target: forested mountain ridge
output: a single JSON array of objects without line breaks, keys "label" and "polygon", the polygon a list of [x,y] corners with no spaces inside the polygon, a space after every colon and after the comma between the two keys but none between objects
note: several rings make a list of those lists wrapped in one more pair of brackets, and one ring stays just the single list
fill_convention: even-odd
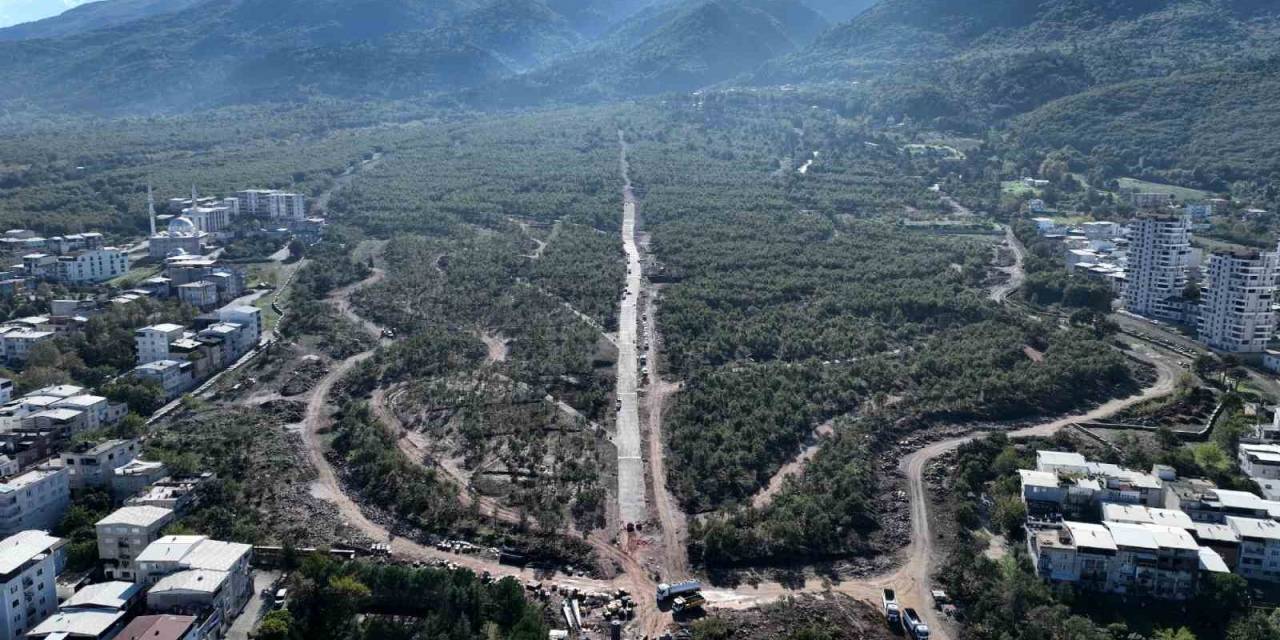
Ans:
[{"label": "forested mountain ridge", "polygon": [[1249,63],[1280,55],[1280,5],[1260,0],[886,0],[852,20],[833,28],[804,50],[767,63],[754,79],[764,83],[842,80],[882,80],[882,91],[892,92],[914,85],[925,85],[939,93],[923,117],[975,118],[983,123],[1024,112],[1052,100],[1107,84]]}]

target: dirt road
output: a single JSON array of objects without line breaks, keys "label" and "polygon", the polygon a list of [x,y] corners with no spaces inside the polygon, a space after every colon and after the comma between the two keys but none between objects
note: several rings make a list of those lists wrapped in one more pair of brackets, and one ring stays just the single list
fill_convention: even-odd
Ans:
[{"label": "dirt road", "polygon": [[686,579],[690,574],[686,542],[687,517],[668,490],[666,485],[667,471],[665,465],[665,439],[663,425],[664,413],[672,396],[679,390],[681,384],[664,380],[659,373],[660,355],[656,330],[657,290],[651,286],[645,311],[646,323],[647,361],[650,368],[645,405],[646,431],[649,470],[652,486],[653,506],[660,528],[661,577],[668,582]]},{"label": "dirt road", "polygon": [[1024,264],[1026,251],[1024,246],[1013,232],[1011,227],[1005,225],[1006,238],[1005,243],[1013,252],[1015,260],[1014,265],[1000,269],[1009,275],[1009,279],[1005,283],[995,286],[990,293],[990,300],[1002,303],[1013,293],[1021,287],[1025,281],[1025,273]]},{"label": "dirt road", "polygon": [[628,177],[627,150],[623,133],[619,132],[621,147],[620,164],[625,183],[623,207],[622,238],[627,260],[626,290],[621,302],[617,343],[618,351],[616,382],[616,395],[619,406],[616,417],[613,441],[617,450],[618,472],[618,518],[620,525],[643,522],[647,519],[645,485],[645,470],[642,452],[638,400],[639,373],[637,339],[638,318],[637,311],[642,281],[641,264],[636,239],[637,203]]}]

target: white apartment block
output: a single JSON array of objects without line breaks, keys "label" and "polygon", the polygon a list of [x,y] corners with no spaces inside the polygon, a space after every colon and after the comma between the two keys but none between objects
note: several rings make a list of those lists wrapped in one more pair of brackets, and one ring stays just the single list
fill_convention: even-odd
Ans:
[{"label": "white apartment block", "polygon": [[1135,314],[1158,317],[1169,317],[1172,313],[1164,306],[1167,299],[1181,297],[1187,281],[1186,263],[1191,251],[1189,218],[1179,215],[1161,215],[1147,214],[1131,222],[1129,237],[1130,241],[1126,274],[1127,284],[1124,295],[1125,308]]},{"label": "white apartment block", "polygon": [[1213,253],[1208,264],[1199,315],[1199,339],[1209,347],[1221,351],[1243,353],[1260,353],[1264,351],[1275,330],[1276,318],[1273,308],[1280,257],[1274,252],[1244,251],[1219,251]]},{"label": "white apartment block", "polygon": [[237,199],[231,198],[214,203],[202,204],[193,207],[188,207],[182,210],[182,216],[188,219],[197,230],[210,234],[220,232],[228,228],[231,224],[232,220],[239,208]]},{"label": "white apartment block", "polygon": [[55,333],[51,331],[42,331],[13,327],[0,328],[0,345],[3,349],[3,358],[8,363],[21,363],[26,361],[32,349],[38,344],[51,340],[55,337]]},{"label": "white apartment block", "polygon": [[142,365],[168,359],[169,355],[169,347],[171,343],[183,337],[184,329],[181,325],[169,323],[164,323],[141,328],[135,331],[135,340],[137,348],[138,365]]},{"label": "white apartment block", "polygon": [[129,259],[125,252],[112,248],[105,248],[80,252],[73,255],[59,256],[57,260],[57,271],[54,277],[57,281],[71,284],[94,283],[106,281],[127,274],[129,270]]},{"label": "white apartment block", "polygon": [[64,541],[42,531],[25,530],[13,534],[0,541],[0,588],[3,596],[0,600],[0,640],[18,640],[57,610],[58,602],[55,579],[65,565]]},{"label": "white apartment block", "polygon": [[181,362],[167,358],[138,366],[132,371],[132,375],[139,380],[155,382],[161,389],[163,398],[166,402],[175,399],[192,387],[194,383],[194,366],[189,362]]},{"label": "white apartment block", "polygon": [[108,580],[122,580],[133,581],[137,579],[135,558],[153,542],[160,538],[162,529],[173,521],[175,516],[172,509],[153,506],[126,506],[112,513],[95,524],[99,559],[103,561],[105,574]]},{"label": "white apartment block", "polygon": [[112,483],[115,469],[126,465],[137,457],[140,447],[137,440],[117,440],[108,441],[80,451],[73,450],[65,451],[60,454],[61,466],[67,470],[71,487],[77,489],[85,487],[105,487]]},{"label": "white apartment block", "polygon": [[1238,447],[1238,459],[1242,473],[1251,478],[1255,479],[1262,478],[1276,480],[1280,480],[1280,444],[1275,443],[1257,444],[1242,443]]},{"label": "white apartment block", "polygon": [[1257,519],[1228,516],[1225,523],[1240,537],[1239,556],[1237,570],[1240,575],[1246,579],[1270,582],[1280,582],[1280,524],[1272,520]]},{"label": "white apartment block", "polygon": [[36,469],[15,477],[0,485],[0,535],[8,536],[24,530],[49,530],[54,528],[70,505],[70,490],[69,477],[65,469]]},{"label": "white apartment block", "polygon": [[137,570],[135,581],[151,587],[148,593],[148,607],[159,612],[178,610],[191,606],[212,606],[221,618],[225,627],[238,614],[253,595],[253,584],[249,565],[252,551],[251,545],[211,540],[204,536],[165,536],[148,545],[136,558]]},{"label": "white apartment block", "polygon": [[267,190],[255,189],[236,192],[236,198],[239,202],[239,211],[252,216],[264,216],[274,219],[301,220],[306,218],[306,199],[303,195],[276,190]]},{"label": "white apartment block", "polygon": [[220,322],[237,324],[245,329],[239,337],[240,342],[237,346],[236,351],[242,354],[247,352],[257,346],[264,329],[261,310],[255,307],[246,305],[224,307],[218,311]]},{"label": "white apartment block", "polygon": [[1174,600],[1185,600],[1194,594],[1201,565],[1201,548],[1186,530],[1162,525],[1117,523],[1093,524],[1067,521],[1060,528],[1034,530],[1029,533],[1028,544],[1032,561],[1038,575],[1047,581],[1073,583],[1087,590]]},{"label": "white apartment block", "polygon": [[84,394],[64,398],[53,404],[50,408],[59,409],[69,409],[83,412],[86,416],[85,429],[92,430],[111,424],[114,417],[109,400],[105,397]]}]

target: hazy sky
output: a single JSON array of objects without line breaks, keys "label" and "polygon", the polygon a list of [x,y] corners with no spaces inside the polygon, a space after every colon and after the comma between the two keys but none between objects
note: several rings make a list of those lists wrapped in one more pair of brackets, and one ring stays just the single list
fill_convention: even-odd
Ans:
[{"label": "hazy sky", "polygon": [[0,0],[0,27],[37,20],[59,14],[70,8],[86,3],[92,0]]}]

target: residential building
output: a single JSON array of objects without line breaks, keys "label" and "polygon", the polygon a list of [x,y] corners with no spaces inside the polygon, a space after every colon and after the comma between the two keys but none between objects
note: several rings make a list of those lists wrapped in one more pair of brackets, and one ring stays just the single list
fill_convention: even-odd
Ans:
[{"label": "residential building", "polygon": [[111,492],[114,499],[121,502],[144,491],[150,486],[163,479],[168,475],[168,468],[163,462],[135,459],[122,466],[115,468],[112,473]]},{"label": "residential building", "polygon": [[1186,261],[1191,249],[1189,220],[1181,215],[1146,214],[1135,219],[1130,227],[1125,296],[1124,300],[1127,310],[1135,314],[1167,318],[1173,313],[1167,306],[1167,301],[1181,297],[1187,283]]},{"label": "residential building", "polygon": [[138,580],[133,559],[153,542],[160,538],[162,529],[174,520],[175,514],[172,509],[153,506],[124,506],[96,523],[98,554],[103,563],[106,577],[111,580]]},{"label": "residential building", "polygon": [[1104,503],[1138,504],[1159,508],[1163,501],[1163,479],[1157,475],[1126,469],[1113,464],[1088,461],[1081,454],[1055,451],[1038,451],[1037,456],[1037,469],[1033,471],[1021,470],[1024,501],[1032,514],[1065,513],[1077,513]]},{"label": "residential building", "polygon": [[1246,579],[1270,582],[1280,582],[1280,524],[1271,519],[1257,519],[1226,516],[1226,523],[1240,538],[1238,573]]},{"label": "residential building", "polygon": [[70,284],[82,284],[103,282],[127,274],[129,270],[129,259],[127,253],[115,248],[103,248],[59,256],[56,261],[57,269],[52,278],[59,282]]},{"label": "residential building", "polygon": [[1260,478],[1271,479],[1280,479],[1280,443],[1274,443],[1254,444],[1242,442],[1238,446],[1238,456],[1241,472],[1247,476],[1256,480]]},{"label": "residential building", "polygon": [[86,413],[78,410],[62,408],[54,408],[41,411],[25,416],[21,422],[22,428],[27,430],[48,431],[53,432],[56,438],[67,438],[88,430],[88,417]]},{"label": "residential building", "polygon": [[248,330],[240,336],[240,343],[236,349],[241,354],[246,353],[256,347],[263,333],[264,329],[261,309],[246,305],[224,307],[219,310],[219,317],[222,322],[238,324]]},{"label": "residential building", "polygon": [[56,334],[51,331],[40,331],[10,327],[11,328],[0,329],[0,344],[3,348],[3,357],[6,362],[12,364],[20,364],[25,362],[32,349],[40,343],[52,340]]},{"label": "residential building", "polygon": [[203,310],[208,310],[213,308],[220,302],[216,283],[205,280],[199,281],[176,286],[179,300]]},{"label": "residential building", "polygon": [[116,640],[201,640],[206,637],[197,623],[198,619],[193,616],[177,615],[149,615],[136,618],[131,622],[116,636]]},{"label": "residential building", "polygon": [[105,487],[111,484],[116,469],[134,460],[138,454],[140,447],[137,440],[114,439],[92,446],[80,446],[60,453],[61,465],[66,468],[69,475],[71,488],[76,489],[87,487]]},{"label": "residential building", "polygon": [[162,391],[162,397],[166,402],[175,399],[180,396],[192,387],[194,383],[194,368],[191,362],[180,362],[175,360],[163,359],[138,366],[132,372],[133,376],[140,380],[154,382],[159,385]]},{"label": "residential building", "polygon": [[4,597],[0,599],[0,640],[17,640],[55,612],[58,602],[55,579],[65,565],[64,540],[36,530],[26,530],[13,533],[0,542],[0,591]]},{"label": "residential building", "polygon": [[1186,600],[1194,594],[1201,565],[1200,547],[1185,529],[1160,525],[1109,522],[1102,525],[1067,521],[1059,527],[1033,530],[1028,539],[1030,554],[1038,575],[1048,581],[1073,583],[1087,590],[1115,593],[1170,600]]},{"label": "residential building", "polygon": [[1169,205],[1173,203],[1175,199],[1173,195],[1168,193],[1158,193],[1136,192],[1130,196],[1131,202],[1135,208],[1142,209],[1158,209]]},{"label": "residential building", "polygon": [[12,398],[14,387],[13,381],[7,378],[0,378],[0,403],[8,403]]},{"label": "residential building", "polygon": [[1195,524],[1190,517],[1182,511],[1129,504],[1115,504],[1109,503],[1103,505],[1102,514],[1103,522],[1113,522],[1125,524],[1152,524],[1190,530],[1194,528]]},{"label": "residential building", "polygon": [[305,196],[298,194],[275,190],[254,189],[237,192],[236,197],[239,201],[239,212],[254,216],[288,220],[300,220],[306,218],[306,209]]},{"label": "residential building", "polygon": [[156,482],[142,493],[125,501],[126,505],[144,505],[157,506],[172,509],[178,514],[182,514],[198,502],[199,490],[202,486],[216,477],[213,473],[206,472],[197,476],[183,477],[169,477]]},{"label": "residential building", "polygon": [[111,424],[114,417],[109,400],[101,396],[81,394],[62,399],[50,406],[55,409],[69,409],[85,413],[85,427],[91,431]]},{"label": "residential building", "polygon": [[1280,503],[1268,501],[1254,494],[1241,491],[1218,489],[1210,482],[1202,480],[1184,480],[1165,484],[1164,507],[1183,511],[1195,522],[1223,523],[1228,516],[1251,518],[1264,518],[1280,517]]},{"label": "residential building", "polygon": [[1273,309],[1280,257],[1276,252],[1244,251],[1216,251],[1211,255],[1202,292],[1199,319],[1199,339],[1208,346],[1219,351],[1246,353],[1263,353],[1275,330],[1276,317]]},{"label": "residential building", "polygon": [[1194,523],[1193,528],[1188,531],[1203,548],[1208,548],[1213,550],[1221,557],[1228,567],[1233,569],[1237,567],[1241,540],[1238,534],[1229,525],[1222,523]]},{"label": "residential building", "polygon": [[51,470],[35,469],[10,479],[0,485],[0,535],[9,536],[23,530],[51,530],[58,524],[70,504],[70,487],[67,472],[62,469]]},{"label": "residential building", "polygon": [[137,557],[138,582],[151,585],[147,597],[148,608],[157,612],[208,612],[208,618],[218,618],[225,629],[253,595],[253,584],[249,565],[252,549],[251,545],[211,540],[204,536],[165,536],[152,543]]},{"label": "residential building", "polygon": [[135,339],[137,350],[138,365],[142,365],[167,359],[169,352],[169,347],[172,342],[183,337],[184,329],[181,325],[170,323],[164,323],[141,328],[135,331]]},{"label": "residential building", "polygon": [[112,640],[125,627],[128,614],[145,599],[140,586],[130,582],[115,581],[88,585],[82,588],[60,606],[58,612],[43,621],[27,635],[28,640]]}]

